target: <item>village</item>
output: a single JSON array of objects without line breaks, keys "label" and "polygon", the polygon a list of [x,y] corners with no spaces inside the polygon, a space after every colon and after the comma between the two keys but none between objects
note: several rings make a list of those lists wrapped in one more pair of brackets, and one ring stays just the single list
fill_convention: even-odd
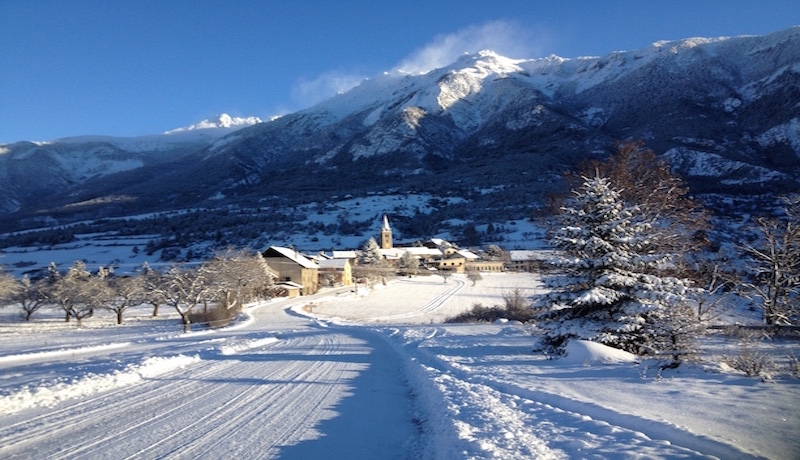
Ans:
[{"label": "village", "polygon": [[394,245],[392,230],[388,215],[383,215],[378,243],[373,237],[367,244],[374,243],[376,254],[372,257],[365,255],[370,249],[350,250],[333,250],[329,253],[321,252],[314,255],[304,254],[292,247],[271,246],[262,254],[269,267],[275,282],[274,292],[280,296],[293,297],[316,294],[320,287],[351,286],[368,283],[371,276],[389,273],[410,275],[439,274],[444,275],[470,273],[531,272],[541,267],[543,255],[542,251],[526,250],[513,250],[482,256],[468,249],[462,249],[456,244],[437,237],[409,245]]}]

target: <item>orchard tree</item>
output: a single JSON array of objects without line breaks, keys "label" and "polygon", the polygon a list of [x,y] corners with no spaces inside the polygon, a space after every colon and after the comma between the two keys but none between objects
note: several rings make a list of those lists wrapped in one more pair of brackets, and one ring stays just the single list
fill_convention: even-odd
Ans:
[{"label": "orchard tree", "polygon": [[143,303],[149,303],[153,308],[152,317],[157,318],[159,306],[166,302],[163,289],[164,285],[162,273],[151,268],[147,262],[144,262],[137,276],[141,281],[142,287],[144,292]]},{"label": "orchard tree", "polygon": [[0,268],[0,305],[7,300],[12,298],[15,295],[19,288],[18,284],[13,276],[4,272]]},{"label": "orchard tree", "polygon": [[110,291],[109,297],[103,308],[115,313],[117,324],[123,324],[123,315],[128,309],[145,303],[146,294],[144,280],[141,276],[115,276],[107,278],[108,287]]},{"label": "orchard tree", "polygon": [[418,258],[409,251],[405,251],[399,260],[397,264],[398,272],[402,274],[408,275],[410,277],[417,274],[420,264]]},{"label": "orchard tree", "polygon": [[786,218],[782,220],[761,218],[757,223],[761,236],[760,241],[755,245],[746,245],[742,248],[749,260],[747,279],[741,285],[740,291],[763,310],[763,317],[766,325],[796,324],[800,319],[800,244],[800,195],[790,198],[784,196]]},{"label": "orchard tree", "polygon": [[12,302],[18,304],[21,308],[23,316],[26,321],[30,321],[32,315],[47,303],[48,298],[43,281],[31,281],[29,277],[26,275],[19,281],[18,288],[11,298]]},{"label": "orchard tree", "polygon": [[83,261],[78,260],[69,268],[66,274],[61,275],[53,263],[50,267],[49,274],[50,283],[47,290],[49,299],[58,305],[65,312],[65,321],[69,322],[71,318],[77,319],[77,326],[81,328],[83,319],[93,315],[96,304],[91,297],[95,291],[95,285],[91,275]]},{"label": "orchard tree", "polygon": [[472,269],[468,269],[470,270],[466,270],[466,275],[467,279],[471,281],[473,286],[475,286],[477,282],[478,281],[482,280],[482,276],[478,270]]},{"label": "orchard tree", "polygon": [[82,290],[81,295],[81,305],[86,314],[82,316],[75,316],[78,321],[78,327],[81,327],[81,322],[84,317],[92,317],[95,311],[101,309],[107,309],[108,305],[114,298],[114,294],[108,281],[113,274],[113,269],[104,267],[100,267],[94,275],[90,275],[87,281],[81,285]]},{"label": "orchard tree", "polygon": [[[560,351],[570,338],[593,340],[638,354],[672,353],[676,360],[689,351],[681,325],[677,318],[692,312],[688,309],[675,307],[685,303],[689,289],[687,280],[659,275],[659,271],[672,259],[672,255],[658,252],[651,231],[653,224],[639,214],[639,208],[626,205],[619,191],[612,187],[608,178],[587,178],[562,210],[560,225],[553,234],[553,243],[566,254],[557,262],[564,275],[548,280],[552,291],[538,317],[538,324],[545,332],[545,342],[553,351]],[[681,340],[668,338],[671,333],[680,335]],[[669,344],[681,342],[674,349]]]},{"label": "orchard tree", "polygon": [[197,268],[182,268],[174,264],[164,275],[161,279],[161,284],[159,288],[167,304],[172,306],[181,317],[183,326],[184,332],[191,332],[191,313],[194,308],[202,302],[207,299],[208,289],[203,271]]},{"label": "orchard tree", "polygon": [[272,282],[272,276],[265,260],[259,252],[253,254],[242,251],[234,251],[229,249],[207,262],[201,267],[211,298],[217,301],[222,309],[229,312],[238,312],[244,303],[251,300],[257,295],[267,291]]}]

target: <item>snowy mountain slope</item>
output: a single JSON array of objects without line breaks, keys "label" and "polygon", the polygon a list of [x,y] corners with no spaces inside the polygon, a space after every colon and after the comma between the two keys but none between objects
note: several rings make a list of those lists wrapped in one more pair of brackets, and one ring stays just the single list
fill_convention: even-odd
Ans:
[{"label": "snowy mountain slope", "polygon": [[[47,175],[65,179],[48,182],[46,187],[63,187],[58,193],[35,203],[29,198],[45,187],[13,178],[0,192],[9,198],[6,212],[17,210],[20,215],[48,204],[58,207],[114,195],[133,196],[134,212],[173,206],[195,206],[228,199],[235,203],[277,195],[317,201],[327,196],[407,188],[428,191],[434,188],[442,195],[471,193],[477,190],[518,188],[535,204],[560,187],[558,177],[586,157],[603,158],[620,139],[641,138],[651,148],[676,160],[675,169],[700,191],[719,193],[749,193],[746,184],[759,183],[759,192],[797,187],[800,176],[800,104],[800,26],[765,36],[683,40],[657,43],[635,51],[615,52],[601,57],[512,59],[487,51],[463,56],[450,65],[420,75],[394,71],[363,81],[359,86],[308,109],[237,130],[218,138],[204,136],[205,126],[229,126],[228,130],[256,120],[222,117],[149,139],[155,144],[98,141],[119,150],[126,161],[98,167],[53,168]],[[64,142],[90,156],[94,143]],[[154,158],[169,159],[169,167],[155,167]],[[712,160],[715,166],[710,169],[696,166]]]},{"label": "snowy mountain slope", "polygon": [[[614,53],[597,58],[513,60],[488,52],[462,57],[451,65],[420,76],[397,72],[385,74],[305,111],[284,117],[277,123],[241,131],[211,149],[211,154],[238,155],[245,161],[260,157],[266,162],[291,157],[323,166],[338,167],[368,158],[401,156],[408,169],[423,167],[426,156],[454,160],[468,151],[484,150],[485,155],[501,155],[514,150],[560,148],[566,157],[583,157],[597,147],[608,152],[614,140],[640,136],[660,152],[679,147],[708,152],[757,168],[789,167],[778,172],[796,177],[799,155],[794,124],[800,115],[796,94],[800,85],[800,27],[763,37],[744,37],[660,42],[641,50]],[[790,149],[778,165],[767,149]],[[296,147],[287,146],[286,138],[294,139]]]},{"label": "snowy mountain slope", "polygon": [[59,139],[47,142],[20,142],[0,146],[0,213],[15,212],[26,203],[43,202],[62,196],[66,191],[120,172],[138,171],[146,167],[175,161],[189,154],[206,148],[217,139],[238,129],[262,122],[257,117],[241,118],[222,114],[215,120],[206,120],[194,125],[169,131],[163,134],[126,138],[103,136],[80,136]]}]

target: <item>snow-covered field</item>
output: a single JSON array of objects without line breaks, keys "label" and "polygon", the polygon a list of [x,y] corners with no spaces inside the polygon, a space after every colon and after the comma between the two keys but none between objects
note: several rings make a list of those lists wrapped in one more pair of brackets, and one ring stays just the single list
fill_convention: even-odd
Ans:
[{"label": "snow-covered field", "polygon": [[[19,322],[11,310],[0,311],[0,458],[332,458],[364,459],[547,458],[800,458],[799,381],[783,377],[765,381],[707,363],[662,372],[628,354],[585,342],[573,342],[566,357],[552,361],[532,351],[536,341],[528,327],[512,324],[477,325],[443,324],[442,320],[476,304],[502,304],[502,294],[518,288],[532,296],[540,284],[534,274],[487,274],[475,285],[460,276],[400,278],[356,294],[350,289],[329,290],[312,297],[276,300],[251,306],[245,319],[228,328],[184,334],[174,313],[165,311],[153,320],[144,306],[130,315],[123,326],[115,326],[111,317],[99,313],[79,330],[52,311],[29,324]],[[726,353],[727,341],[717,336],[707,341],[709,353]],[[800,355],[796,341],[774,344]]]}]

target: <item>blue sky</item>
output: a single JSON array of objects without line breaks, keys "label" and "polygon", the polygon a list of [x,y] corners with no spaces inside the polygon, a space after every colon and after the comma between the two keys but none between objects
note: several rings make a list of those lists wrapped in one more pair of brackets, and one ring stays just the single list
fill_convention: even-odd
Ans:
[{"label": "blue sky", "polygon": [[491,49],[513,58],[533,58],[556,54],[566,58],[642,48],[655,41],[695,37],[765,34],[800,24],[800,8],[795,0],[566,1],[546,0],[378,1],[358,0],[216,1],[194,0],[80,1],[0,0],[0,143],[93,134],[131,136],[163,132],[224,113],[265,118],[305,108],[367,77],[398,68],[420,71],[449,63],[460,53]]}]

